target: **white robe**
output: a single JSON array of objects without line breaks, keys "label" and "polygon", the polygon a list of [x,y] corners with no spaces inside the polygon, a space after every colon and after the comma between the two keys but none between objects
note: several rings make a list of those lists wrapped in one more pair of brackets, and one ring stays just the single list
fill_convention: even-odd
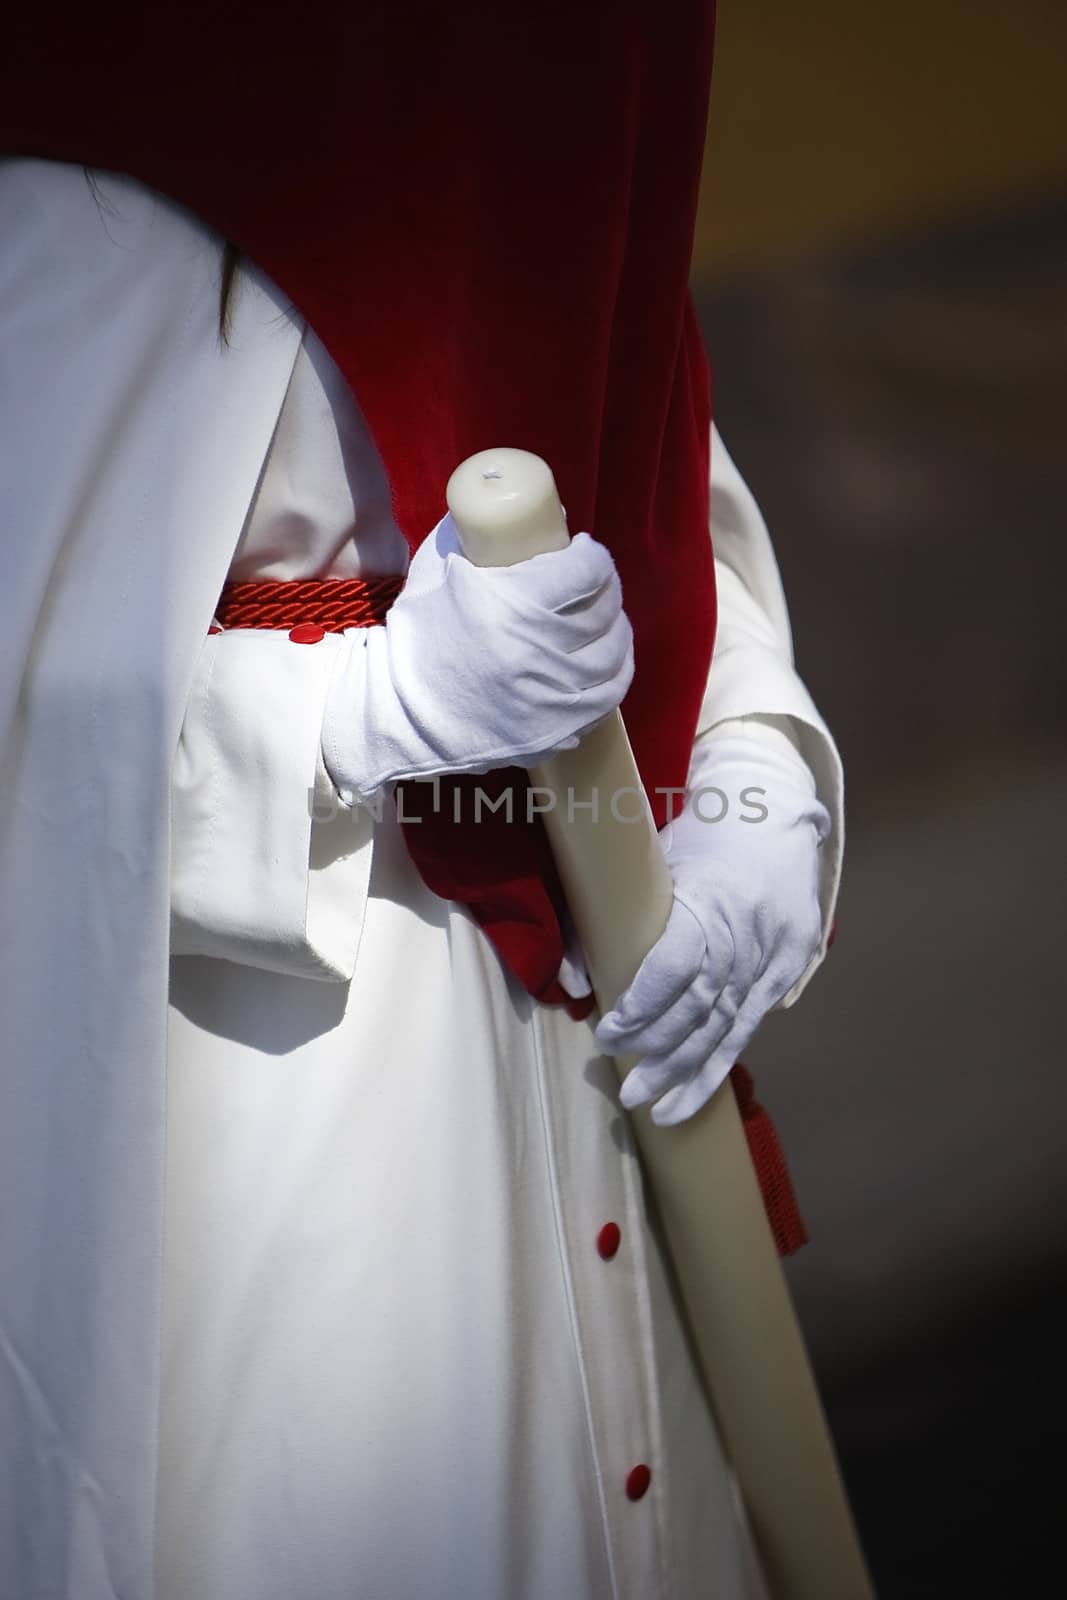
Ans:
[{"label": "white robe", "polygon": [[[407,859],[395,822],[345,812],[313,822],[309,791],[327,792],[317,742],[335,638],[307,647],[270,634],[204,635],[224,576],[339,573],[403,560],[372,446],[323,349],[262,274],[241,279],[228,351],[216,340],[218,240],[179,207],[117,177],[104,185],[120,214],[101,218],[79,168],[23,160],[0,165],[0,319],[9,584],[2,604],[0,921],[0,1599],[378,1600],[741,1595],[756,1593],[726,1469],[674,1308],[611,1066],[591,1049],[591,1026],[529,1001],[464,911],[429,894]],[[840,824],[837,755],[795,672],[773,557],[758,515],[716,441],[712,488],[723,617],[701,728],[746,715],[788,716]],[[840,856],[825,855],[822,903],[829,924]],[[648,1493],[631,1502],[626,1477],[638,1462],[652,1468]],[[618,1254],[602,1259],[596,1237],[608,1220],[622,1229]]]}]

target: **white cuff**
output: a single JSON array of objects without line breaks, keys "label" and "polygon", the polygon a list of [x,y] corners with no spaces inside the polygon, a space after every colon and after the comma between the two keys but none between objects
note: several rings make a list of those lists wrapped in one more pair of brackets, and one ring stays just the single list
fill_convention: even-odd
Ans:
[{"label": "white cuff", "polygon": [[[844,840],[844,805],[842,768],[836,746],[821,720],[809,720],[795,713],[778,710],[722,720],[703,731],[695,741],[691,772],[717,738],[736,734],[772,745],[795,758],[798,754],[814,781],[816,794],[831,816],[831,832],[819,850],[819,898],[821,918],[821,935],[818,949],[803,974],[774,1009],[787,1009],[798,999],[824,959],[829,946],[840,885]],[[784,694],[777,704],[789,702],[792,697]]]},{"label": "white cuff", "polygon": [[364,918],[373,843],[373,815],[344,805],[330,781],[321,757],[321,729],[329,682],[342,638],[329,634],[315,644],[296,644],[284,632],[239,629],[207,637],[202,648],[172,773],[171,953],[207,955],[297,976],[346,982],[352,976]]},{"label": "white cuff", "polygon": [[820,849],[819,897],[822,922],[820,945],[810,965],[775,1009],[786,1009],[796,1002],[825,957],[831,936],[841,877],[845,834],[843,769],[835,742],[792,662],[791,643],[777,629],[733,569],[716,560],[720,623],[708,683],[699,715],[694,750],[705,741],[734,731],[798,754],[814,778],[816,794],[831,815],[831,833]]}]

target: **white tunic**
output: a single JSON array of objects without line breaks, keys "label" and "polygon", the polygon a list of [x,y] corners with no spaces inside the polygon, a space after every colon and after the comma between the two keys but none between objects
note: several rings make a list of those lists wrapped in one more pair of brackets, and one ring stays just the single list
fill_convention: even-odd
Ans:
[{"label": "white tunic", "polygon": [[[20,1600],[40,1574],[63,1571],[81,1600],[123,1591],[134,1600],[549,1600],[758,1594],[728,1475],[674,1306],[611,1065],[592,1050],[592,1026],[535,1003],[510,979],[468,913],[429,894],[411,865],[394,819],[331,811],[317,742],[336,638],[300,646],[279,635],[239,631],[196,642],[173,769],[172,935],[166,1047],[159,1424],[154,1492],[154,1584],[147,1578],[141,1524],[127,1523],[107,1440],[142,1448],[136,1415],[72,1403],[80,1454],[98,1485],[74,1521],[67,1478],[40,1501],[68,1541],[62,1562],[43,1532],[0,1558],[0,1597]],[[237,437],[245,394],[251,418],[235,483],[245,482],[273,400],[273,442],[241,521],[221,514],[214,544],[235,578],[401,570],[406,550],[390,518],[382,470],[347,390],[319,342],[288,312],[288,333],[263,317],[283,300],[262,280],[246,282],[233,363],[196,382]],[[751,713],[793,717],[826,802],[840,814],[837,756],[795,673],[766,533],[717,444],[720,501],[742,556],[720,572],[724,697],[706,696],[702,728]],[[210,234],[179,208],[109,176],[125,215],[121,246],[162,282],[178,257],[199,263]],[[93,207],[79,172],[51,164],[13,163],[38,184],[56,180],[56,205]],[[174,368],[215,284],[197,265],[196,298],[158,390],[175,407]],[[41,1424],[18,1411],[29,1382],[10,1359],[21,1448]],[[115,1273],[116,1292],[92,1325],[123,1329],[120,1300],[131,1278]],[[14,1248],[0,1263],[13,1294],[25,1286],[25,1254]],[[823,897],[827,923],[836,890],[837,858],[826,856]],[[132,1240],[132,1228],[113,1206],[102,1239]],[[639,1463],[652,1470],[647,1494],[631,1500],[626,1481]],[[619,1250],[606,1260],[597,1239],[607,1222],[620,1228]],[[4,1493],[24,1508],[26,1473],[14,1471]],[[101,282],[116,240],[100,225]]]}]

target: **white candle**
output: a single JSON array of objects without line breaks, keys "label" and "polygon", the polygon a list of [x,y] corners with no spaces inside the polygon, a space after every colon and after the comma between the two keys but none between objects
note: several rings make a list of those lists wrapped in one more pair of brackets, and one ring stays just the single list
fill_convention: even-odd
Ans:
[{"label": "white candle", "polygon": [[[658,1128],[644,1110],[632,1115],[632,1123],[727,1454],[732,1463],[775,1600],[863,1600],[872,1593],[813,1376],[768,1223],[731,1087],[726,1083],[700,1113],[674,1128]],[[531,771],[531,782],[556,795],[544,821],[601,1010],[610,1008],[662,932],[672,903],[673,889],[619,712],[597,725],[578,747]],[[538,456],[504,448],[480,452],[463,463],[450,478],[446,496],[466,556],[481,565],[506,565],[567,543],[566,521],[549,467]],[[622,1078],[633,1062],[619,1059]]]}]

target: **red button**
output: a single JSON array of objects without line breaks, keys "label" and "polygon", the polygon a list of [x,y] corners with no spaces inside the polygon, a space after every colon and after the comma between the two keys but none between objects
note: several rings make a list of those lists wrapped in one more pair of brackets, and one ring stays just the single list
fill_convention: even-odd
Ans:
[{"label": "red button", "polygon": [[293,627],[289,632],[288,636],[290,641],[303,644],[313,644],[321,641],[325,636],[326,630],[323,626],[312,623],[302,623]]},{"label": "red button", "polygon": [[603,1226],[597,1237],[597,1249],[602,1258],[606,1260],[612,1259],[617,1252],[621,1241],[621,1231],[617,1224],[612,1221]]},{"label": "red button", "polygon": [[646,1464],[639,1464],[632,1469],[626,1478],[626,1491],[628,1498],[632,1501],[636,1501],[642,1498],[647,1491],[651,1481],[651,1470]]}]

